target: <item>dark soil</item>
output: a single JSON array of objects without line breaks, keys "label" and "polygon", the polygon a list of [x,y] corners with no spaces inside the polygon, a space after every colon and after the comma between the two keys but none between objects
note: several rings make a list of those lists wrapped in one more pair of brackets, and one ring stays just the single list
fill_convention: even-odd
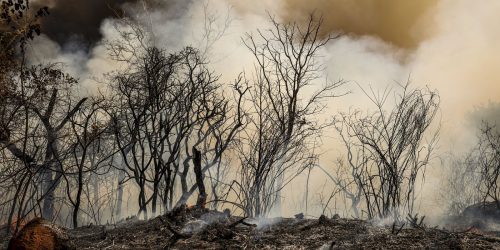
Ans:
[{"label": "dark soil", "polygon": [[500,249],[500,239],[495,234],[487,233],[477,230],[470,230],[466,232],[451,232],[434,228],[409,228],[395,229],[391,226],[376,226],[366,221],[350,219],[330,219],[326,218],[316,219],[269,219],[259,223],[255,220],[229,216],[225,213],[203,210],[201,211],[185,211],[155,218],[148,221],[141,221],[134,218],[129,219],[112,226],[91,226],[68,230],[68,234],[74,246],[78,249]]}]

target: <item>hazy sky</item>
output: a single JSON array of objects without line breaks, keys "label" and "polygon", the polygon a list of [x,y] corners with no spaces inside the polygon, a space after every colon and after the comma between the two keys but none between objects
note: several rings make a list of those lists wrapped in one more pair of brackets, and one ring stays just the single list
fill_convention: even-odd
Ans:
[{"label": "hazy sky", "polygon": [[[33,46],[41,49],[31,55],[33,61],[50,58],[66,63],[69,71],[80,78],[83,86],[90,89],[95,88],[96,84],[91,78],[118,67],[106,57],[101,41],[115,38],[111,17],[121,9],[150,28],[153,32],[156,45],[173,51],[186,45],[203,46],[201,34],[203,27],[205,10],[217,17],[215,28],[222,29],[225,16],[229,15],[231,22],[224,35],[210,49],[214,68],[228,82],[243,70],[251,70],[253,61],[251,56],[242,45],[241,38],[246,32],[254,32],[259,28],[265,28],[268,13],[283,21],[302,21],[313,11],[325,17],[322,34],[343,33],[342,37],[332,42],[322,51],[325,70],[324,75],[330,79],[343,79],[351,83],[349,87],[354,93],[331,102],[325,116],[330,116],[350,108],[368,109],[369,101],[362,96],[357,85],[383,90],[409,78],[415,86],[425,86],[438,90],[441,96],[441,112],[440,117],[442,124],[440,152],[466,150],[476,133],[474,126],[481,119],[499,120],[500,80],[500,0],[355,0],[241,0],[169,1],[151,0],[145,1],[105,0],[37,0],[52,7],[52,15],[44,23],[48,37],[43,35]],[[332,130],[325,140],[324,152],[336,152],[328,155],[342,154]],[[440,182],[438,174],[428,178],[431,186]],[[334,159],[327,157],[321,161],[328,166]],[[83,41],[81,46],[76,41]]]},{"label": "hazy sky", "polygon": [[[196,41],[196,29],[201,29],[203,21],[203,8],[205,4],[220,17],[229,12],[233,20],[226,36],[219,40],[219,47],[226,48],[226,42],[241,48],[239,39],[243,34],[264,26],[267,12],[285,21],[302,21],[313,11],[324,17],[323,34],[340,32],[346,35],[330,45],[325,55],[328,61],[326,66],[329,77],[340,78],[362,84],[382,85],[406,79],[410,75],[415,84],[426,84],[439,90],[443,96],[443,109],[450,107],[443,119],[464,119],[463,115],[477,106],[497,101],[500,96],[500,73],[497,73],[500,30],[498,26],[500,19],[496,14],[500,7],[500,1],[486,0],[479,2],[468,0],[418,0],[411,1],[381,0],[263,0],[257,1],[225,0],[185,1],[177,0],[86,0],[35,0],[36,5],[47,5],[51,7],[51,15],[43,21],[44,30],[50,39],[57,42],[56,47],[63,46],[65,54],[80,53],[82,48],[74,45],[75,41],[98,46],[102,38],[111,32],[106,31],[106,19],[123,13],[142,19],[148,13],[152,18],[153,29],[158,31],[159,45],[167,47],[179,47]],[[228,54],[228,50],[218,51],[215,45],[214,54]],[[239,66],[246,64],[245,60],[240,60]],[[91,51],[86,57],[92,59]],[[236,48],[238,53],[245,52]],[[228,55],[227,60],[233,59]]]}]

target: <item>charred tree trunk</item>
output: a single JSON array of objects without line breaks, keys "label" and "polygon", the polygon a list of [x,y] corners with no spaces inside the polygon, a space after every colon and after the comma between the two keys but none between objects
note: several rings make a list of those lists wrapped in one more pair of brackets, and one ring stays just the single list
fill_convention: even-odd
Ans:
[{"label": "charred tree trunk", "polygon": [[194,146],[192,150],[193,152],[193,158],[194,170],[196,178],[196,182],[198,187],[199,193],[198,199],[196,205],[201,208],[205,208],[206,201],[207,197],[205,186],[203,182],[203,174],[201,166],[201,153],[202,152],[198,151]]},{"label": "charred tree trunk", "polygon": [[125,173],[124,171],[120,169],[119,172],[118,177],[117,190],[117,199],[116,212],[116,216],[118,220],[121,219],[122,210],[123,198],[123,191],[124,187]]},{"label": "charred tree trunk", "polygon": [[159,174],[157,174],[154,179],[153,188],[153,193],[151,197],[152,207],[152,217],[155,217],[157,212],[157,207],[158,197],[159,185],[161,177]]},{"label": "charred tree trunk", "polygon": [[[183,169],[180,175],[180,180],[182,193],[181,197],[178,202],[177,201],[176,207],[183,204],[186,204],[187,200],[188,200],[190,195],[191,195],[189,191],[187,179],[190,167],[190,166],[189,162],[192,158],[194,162],[194,158],[188,155],[184,161],[183,159]],[[194,148],[193,146],[193,150],[197,150]],[[188,150],[186,148],[186,154]]]},{"label": "charred tree trunk", "polygon": [[138,199],[139,209],[138,216],[139,218],[142,214],[143,215],[143,219],[146,220],[148,219],[147,208],[147,206],[144,182],[141,182],[141,186],[138,188],[140,189]]},{"label": "charred tree trunk", "polygon": [[54,203],[53,205],[54,197],[54,191],[53,174],[51,170],[52,169],[47,168],[43,170],[42,175],[42,189],[44,197],[43,200],[42,217],[48,221],[52,221],[54,212],[53,214]]},{"label": "charred tree trunk", "polygon": [[74,208],[72,216],[73,223],[73,227],[76,228],[78,227],[78,213],[80,208],[81,202],[81,197],[83,189],[83,172],[81,168],[78,174],[78,185],[77,194],[74,206]]},{"label": "charred tree trunk", "polygon": [[116,164],[118,167],[118,180],[117,187],[116,208],[116,217],[119,221],[120,220],[123,212],[123,188],[125,180],[125,167],[123,166],[124,162],[123,158],[127,156],[130,149],[126,149],[128,150],[124,150],[124,156],[119,156],[117,160]]},{"label": "charred tree trunk", "polygon": [[165,181],[164,188],[163,201],[165,209],[168,211],[171,209],[172,209],[172,198],[170,195],[170,186],[171,181],[172,171],[169,167],[167,167],[166,174],[164,177],[164,183]]}]

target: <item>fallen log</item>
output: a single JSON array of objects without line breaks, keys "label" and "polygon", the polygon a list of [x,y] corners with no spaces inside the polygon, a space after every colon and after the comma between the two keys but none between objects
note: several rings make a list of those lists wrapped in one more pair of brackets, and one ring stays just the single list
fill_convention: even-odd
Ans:
[{"label": "fallen log", "polygon": [[8,250],[23,249],[39,249],[56,250],[73,249],[69,241],[69,238],[66,234],[65,230],[41,218],[35,218],[29,222],[9,241]]}]

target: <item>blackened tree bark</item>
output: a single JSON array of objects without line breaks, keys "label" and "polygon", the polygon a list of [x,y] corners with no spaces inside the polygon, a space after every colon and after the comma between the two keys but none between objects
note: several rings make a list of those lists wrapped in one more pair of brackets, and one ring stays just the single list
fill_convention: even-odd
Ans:
[{"label": "blackened tree bark", "polygon": [[196,179],[196,185],[197,183],[199,193],[196,205],[201,208],[205,208],[207,197],[207,195],[204,183],[204,178],[202,170],[202,162],[201,164],[202,159],[201,152],[194,147],[192,149],[193,155],[193,159],[194,171]]}]

